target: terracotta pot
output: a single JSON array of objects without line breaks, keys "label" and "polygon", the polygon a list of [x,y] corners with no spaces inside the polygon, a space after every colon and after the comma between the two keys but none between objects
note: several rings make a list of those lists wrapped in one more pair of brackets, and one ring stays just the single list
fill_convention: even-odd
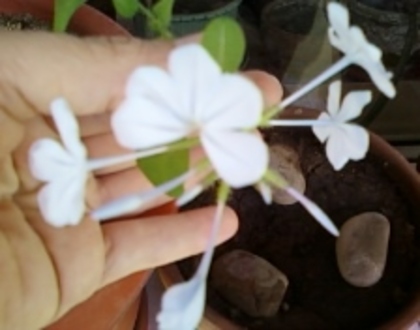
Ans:
[{"label": "terracotta pot", "polygon": [[[80,35],[122,35],[129,36],[129,33],[125,29],[109,18],[91,7],[84,5],[76,12],[71,21],[69,27],[70,31],[74,32]],[[50,22],[52,21],[54,4],[54,0],[0,0],[0,12],[7,13],[28,13],[40,19]]]},{"label": "terracotta pot", "polygon": [[[389,176],[399,187],[409,203],[411,203],[416,212],[417,218],[420,214],[420,176],[401,154],[380,137],[370,132],[370,148],[369,152],[381,159],[387,164],[385,171]],[[400,312],[389,316],[390,318],[386,323],[376,326],[375,329],[384,330],[402,330],[407,329],[420,319],[420,287],[417,292],[413,292],[411,299]],[[204,316],[199,328],[201,330],[244,330],[245,328],[235,324],[208,306],[206,306]],[[168,287],[185,280],[176,264],[170,264],[158,270],[159,276],[164,286]],[[320,112],[315,110],[307,110],[297,109],[291,110],[287,109],[282,114],[282,118],[291,119],[302,119],[313,118]],[[420,230],[420,222],[416,224],[416,229]]]}]

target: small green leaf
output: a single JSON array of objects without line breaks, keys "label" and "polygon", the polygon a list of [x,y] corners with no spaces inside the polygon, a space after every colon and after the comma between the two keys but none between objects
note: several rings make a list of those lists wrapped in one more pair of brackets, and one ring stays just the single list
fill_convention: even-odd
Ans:
[{"label": "small green leaf", "polygon": [[114,5],[115,10],[116,10],[119,15],[125,18],[132,18],[138,11],[140,6],[139,1],[141,0],[112,0]]},{"label": "small green leaf", "polygon": [[240,25],[233,19],[226,17],[221,17],[213,20],[208,24],[204,30],[201,43],[219,64],[224,72],[233,72],[238,70],[244,58],[246,43],[244,34]]},{"label": "small green leaf", "polygon": [[64,32],[67,28],[68,25],[71,18],[79,7],[83,5],[87,0],[55,0],[54,5],[53,31],[58,32]]},{"label": "small green leaf", "polygon": [[172,17],[172,12],[174,4],[174,0],[159,0],[152,8],[152,12],[155,16],[158,21],[161,24],[161,28],[168,28],[170,25]]},{"label": "small green leaf", "polygon": [[[141,159],[137,161],[138,166],[154,185],[159,185],[183,174],[188,170],[189,162],[189,152],[186,148],[181,150],[176,150],[154,156]],[[181,186],[169,192],[169,195],[176,198],[180,196],[184,191],[182,186]]]}]

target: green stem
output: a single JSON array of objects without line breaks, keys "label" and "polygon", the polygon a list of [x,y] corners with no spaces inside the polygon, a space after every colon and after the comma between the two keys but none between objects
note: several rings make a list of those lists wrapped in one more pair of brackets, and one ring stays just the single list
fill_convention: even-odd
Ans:
[{"label": "green stem", "polygon": [[200,263],[197,273],[204,278],[206,278],[208,274],[212,258],[214,253],[214,249],[216,242],[217,235],[220,229],[221,223],[223,216],[223,211],[226,205],[227,200],[229,195],[230,189],[228,185],[224,183],[222,183],[218,190],[217,197],[217,206],[213,224],[212,229],[205,253]]},{"label": "green stem", "polygon": [[159,19],[155,16],[153,12],[142,3],[139,0],[138,5],[139,11],[155,26],[157,31],[160,35],[162,37],[165,39],[173,39],[173,34],[166,28],[162,25]]},{"label": "green stem", "polygon": [[270,184],[277,188],[284,189],[289,186],[290,186],[284,178],[272,170],[270,169],[268,169],[264,176],[264,180]]}]

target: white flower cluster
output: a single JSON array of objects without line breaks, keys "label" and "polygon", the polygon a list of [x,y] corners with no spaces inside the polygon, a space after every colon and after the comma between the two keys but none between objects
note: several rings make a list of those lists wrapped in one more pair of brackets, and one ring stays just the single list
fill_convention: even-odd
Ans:
[{"label": "white flower cluster", "polygon": [[[154,67],[141,67],[134,71],[128,80],[125,98],[112,116],[112,128],[117,141],[123,146],[134,151],[130,154],[102,159],[88,159],[86,149],[80,139],[77,122],[67,102],[62,99],[54,100],[51,105],[51,112],[62,143],[49,139],[42,139],[34,143],[29,154],[31,170],[34,177],[46,183],[38,193],[39,207],[46,221],[54,226],[77,225],[85,214],[85,187],[91,171],[122,162],[167,152],[172,144],[190,138],[197,138],[210,164],[213,175],[229,187],[238,188],[253,185],[260,189],[267,201],[271,200],[270,186],[275,181],[267,179],[269,157],[268,148],[258,132],[264,109],[263,98],[259,89],[250,81],[239,74],[224,73],[205,49],[198,45],[187,45],[174,50],[170,56],[167,70]],[[343,168],[348,161],[362,159],[368,151],[369,135],[365,129],[349,122],[359,116],[362,110],[371,100],[371,93],[367,91],[350,92],[341,103],[341,82],[337,81],[330,85],[327,112],[322,113],[317,120],[269,120],[271,126],[311,126],[316,137],[322,142],[326,142],[327,157],[336,170]],[[391,76],[382,65],[380,50],[369,43],[360,29],[349,24],[348,9],[337,3],[330,3],[327,8],[330,24],[329,37],[332,45],[345,54],[340,61],[278,106],[282,108],[328,79],[348,65],[355,64],[364,68],[381,91],[389,97],[395,96],[395,88],[390,80]],[[205,284],[214,247],[214,243],[226,198],[220,198],[218,204],[212,236],[199,268],[190,281],[174,286],[165,294],[158,320],[161,329],[195,329],[202,316],[205,297]],[[152,190],[124,197],[94,210],[89,216],[100,222],[133,211],[149,201],[173,189],[198,172],[197,167]],[[339,235],[335,225],[322,210],[287,184],[278,184],[295,198],[333,235]],[[202,184],[180,198],[181,203],[191,199],[203,190]]]}]

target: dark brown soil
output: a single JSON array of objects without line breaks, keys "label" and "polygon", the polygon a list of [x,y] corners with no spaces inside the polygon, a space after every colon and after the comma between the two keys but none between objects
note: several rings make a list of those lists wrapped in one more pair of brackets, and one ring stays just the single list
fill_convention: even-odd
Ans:
[{"label": "dark brown soil", "polygon": [[50,30],[50,27],[48,23],[44,21],[38,19],[29,14],[25,13],[21,14],[8,14],[0,13],[0,30]]},{"label": "dark brown soil", "polygon": [[[308,129],[279,129],[266,135],[269,143],[283,142],[297,150],[300,156],[302,169],[307,181],[306,195],[324,209],[339,227],[349,218],[362,212],[375,211],[383,214],[391,221],[391,234],[388,259],[384,275],[379,283],[369,288],[355,288],[345,282],[340,275],[337,267],[335,255],[335,240],[298,204],[287,206],[276,205],[266,206],[253,188],[243,189],[234,192],[230,205],[238,212],[240,220],[240,229],[235,237],[217,249],[216,255],[238,248],[247,250],[264,258],[284,272],[290,280],[290,285],[283,304],[275,318],[266,319],[255,319],[248,317],[226,302],[210,287],[208,295],[208,303],[226,316],[250,329],[324,330],[333,329],[372,329],[394,315],[409,298],[409,292],[416,286],[415,279],[418,272],[415,260],[418,254],[414,241],[414,229],[410,223],[415,217],[399,189],[388,177],[384,169],[386,164],[371,155],[361,162],[350,162],[341,172],[335,172],[325,158],[323,148]],[[180,264],[183,271],[189,275],[192,271],[192,260]],[[205,204],[211,202],[211,193],[207,193],[194,206]]]}]

